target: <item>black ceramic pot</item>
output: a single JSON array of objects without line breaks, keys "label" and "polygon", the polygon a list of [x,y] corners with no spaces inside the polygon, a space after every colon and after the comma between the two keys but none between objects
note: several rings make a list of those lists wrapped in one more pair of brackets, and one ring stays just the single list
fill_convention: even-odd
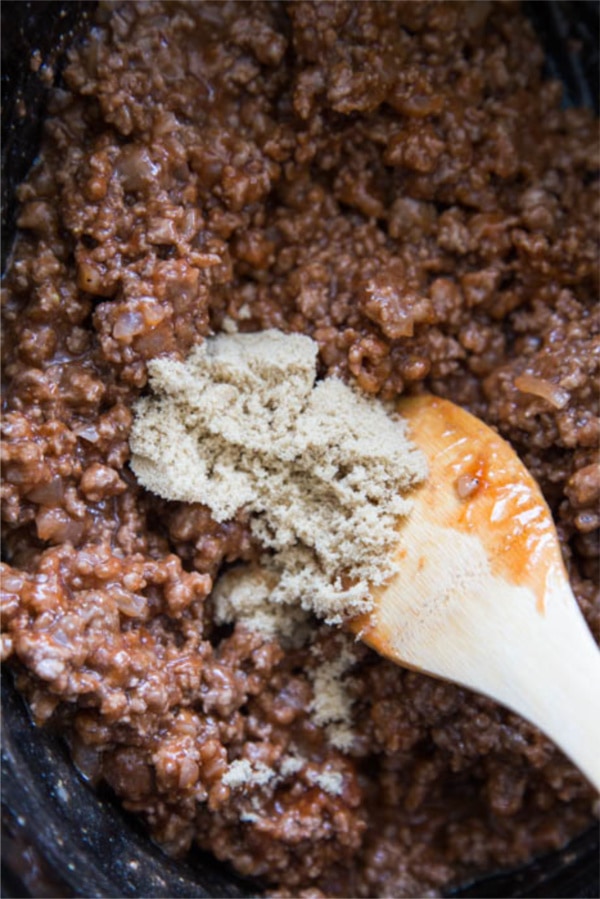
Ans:
[{"label": "black ceramic pot", "polygon": [[[241,880],[209,856],[196,856],[193,863],[177,863],[164,856],[146,837],[137,822],[125,815],[109,796],[98,795],[77,775],[59,735],[34,727],[8,673],[2,673],[2,898],[15,899],[22,897],[236,897],[260,896],[259,886]],[[2,260],[3,268],[14,232],[14,188],[25,176],[37,152],[46,96],[43,83],[30,67],[31,53],[39,49],[43,62],[52,65],[59,78],[61,51],[86,25],[94,10],[95,3],[52,0],[3,0],[2,9]],[[563,79],[566,104],[598,106],[598,43],[600,6],[596,0],[541,2],[523,4],[547,50],[549,75]],[[593,828],[560,852],[542,858],[522,869],[480,880],[450,894],[456,897],[599,897],[598,830]]]}]

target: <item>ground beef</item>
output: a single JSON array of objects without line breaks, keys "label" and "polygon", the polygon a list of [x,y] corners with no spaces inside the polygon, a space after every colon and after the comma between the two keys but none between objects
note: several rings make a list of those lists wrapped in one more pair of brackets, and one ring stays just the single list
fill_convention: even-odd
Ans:
[{"label": "ground beef", "polygon": [[[309,334],[320,344],[320,375],[336,375],[383,399],[426,389],[461,403],[507,436],[538,480],[554,512],[574,590],[590,625],[598,636],[598,434],[597,125],[588,112],[561,109],[559,85],[541,81],[542,56],[530,28],[514,4],[402,2],[186,3],[139,2],[102,5],[87,39],[70,53],[62,87],[54,91],[40,158],[20,192],[19,233],[4,283],[3,514],[7,560],[3,570],[2,647],[37,721],[59,723],[80,769],[94,781],[105,780],[170,854],[181,855],[200,845],[283,896],[430,896],[463,879],[519,863],[564,843],[591,821],[592,794],[586,782],[539,731],[485,698],[391,665],[343,633],[315,623],[308,645],[292,648],[243,628],[214,625],[210,590],[224,565],[258,555],[244,517],[218,525],[203,507],[161,501],[139,488],[128,466],[132,403],[147,386],[147,361],[164,352],[182,358],[205,336],[220,330],[278,329]],[[353,744],[342,753],[310,715],[319,665],[353,652],[343,683],[352,701]],[[256,775],[240,786],[228,775],[243,761]]]}]

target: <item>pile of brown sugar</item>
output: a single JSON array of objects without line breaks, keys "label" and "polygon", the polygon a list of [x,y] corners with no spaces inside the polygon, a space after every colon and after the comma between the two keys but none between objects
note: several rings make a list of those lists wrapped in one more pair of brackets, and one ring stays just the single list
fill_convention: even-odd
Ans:
[{"label": "pile of brown sugar", "polygon": [[262,558],[265,575],[271,575],[270,599],[273,603],[296,604],[333,624],[370,608],[369,588],[384,583],[392,571],[391,553],[398,540],[398,519],[411,509],[405,494],[427,474],[424,456],[406,439],[403,421],[379,400],[362,395],[336,378],[315,383],[318,346],[311,338],[269,330],[255,334],[225,334],[208,340],[194,349],[185,362],[162,357],[149,364],[152,395],[137,402],[130,440],[133,470],[142,484],[166,499],[207,505],[216,521],[228,521],[241,511],[249,515],[251,533],[272,552]]}]

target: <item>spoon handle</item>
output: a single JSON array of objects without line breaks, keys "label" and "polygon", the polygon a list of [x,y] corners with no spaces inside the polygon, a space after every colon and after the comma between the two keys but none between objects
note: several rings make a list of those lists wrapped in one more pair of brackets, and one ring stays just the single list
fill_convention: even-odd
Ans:
[{"label": "spoon handle", "polygon": [[583,621],[572,605],[573,615],[562,615],[554,630],[554,635],[547,634],[544,643],[531,652],[532,665],[530,672],[526,667],[518,673],[520,684],[515,686],[511,692],[516,710],[546,733],[580,769],[596,789],[600,792],[600,653]]},{"label": "spoon handle", "polygon": [[[583,618],[569,586],[559,571],[547,582],[544,608],[540,607],[529,587],[512,584],[488,571],[484,577],[477,562],[477,543],[457,533],[452,543],[440,535],[428,547],[428,557],[436,560],[429,570],[413,570],[410,578],[400,577],[379,596],[376,613],[354,628],[361,638],[382,655],[420,671],[452,681],[489,696],[535,724],[563,750],[600,792],[600,653]],[[447,601],[460,591],[460,601]]]},{"label": "spoon handle", "polygon": [[[505,595],[501,598],[511,611],[504,617],[483,616],[475,622],[471,606],[471,640],[479,642],[481,654],[471,686],[499,701],[537,726],[575,763],[596,789],[600,792],[600,653],[583,619],[568,585],[560,584],[561,593],[550,597],[543,616],[530,604],[523,604],[519,596],[520,609]],[[456,669],[456,678],[466,681],[465,670]],[[496,639],[489,641],[490,623],[495,630]]]}]

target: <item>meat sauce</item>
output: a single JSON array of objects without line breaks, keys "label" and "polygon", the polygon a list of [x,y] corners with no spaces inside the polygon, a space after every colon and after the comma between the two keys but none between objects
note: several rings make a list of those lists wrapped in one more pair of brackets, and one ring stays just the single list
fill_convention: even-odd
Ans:
[{"label": "meat sauce", "polygon": [[[512,866],[564,844],[591,823],[593,794],[583,778],[536,728],[479,695],[389,664],[343,631],[314,622],[308,645],[288,647],[274,637],[213,622],[211,590],[222,569],[260,553],[243,514],[219,525],[202,506],[161,500],[140,488],[128,466],[132,403],[146,390],[148,361],[163,353],[182,358],[209,333],[273,328],[310,335],[319,345],[320,376],[336,376],[386,400],[425,390],[453,400],[495,427],[514,447],[540,485],[554,514],[573,588],[590,627],[598,637],[598,332],[597,123],[588,111],[561,108],[560,86],[541,80],[542,55],[531,29],[515,4],[402,2],[186,3],[140,2],[101,5],[88,37],[70,52],[63,85],[53,92],[40,158],[20,190],[19,230],[4,283],[3,518],[7,562],[3,566],[2,649],[37,722],[60,727],[83,774],[109,785],[125,808],[141,816],[153,838],[174,856],[205,848],[280,896],[433,896],[464,879]],[[351,651],[352,663],[341,679],[351,710],[352,742],[342,752],[310,716],[317,668]],[[241,759],[264,774],[237,787],[226,774]]]}]

